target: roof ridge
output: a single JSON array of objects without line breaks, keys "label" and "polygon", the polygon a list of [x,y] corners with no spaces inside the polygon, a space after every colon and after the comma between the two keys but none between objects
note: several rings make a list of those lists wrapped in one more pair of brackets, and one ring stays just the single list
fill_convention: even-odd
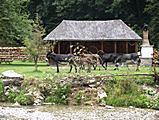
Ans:
[{"label": "roof ridge", "polygon": [[108,20],[68,20],[64,19],[66,20],[62,20],[62,22],[105,22],[116,21],[120,21],[124,22],[120,19]]}]

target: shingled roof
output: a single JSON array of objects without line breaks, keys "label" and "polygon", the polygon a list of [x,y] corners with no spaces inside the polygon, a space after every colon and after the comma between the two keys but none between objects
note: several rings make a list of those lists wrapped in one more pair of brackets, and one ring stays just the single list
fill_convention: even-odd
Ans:
[{"label": "shingled roof", "polygon": [[143,39],[137,34],[121,20],[116,20],[98,21],[77,21],[67,20],[63,20],[59,25],[44,38],[44,40],[48,40],[65,41],[102,41],[100,40],[107,41],[139,41]]}]

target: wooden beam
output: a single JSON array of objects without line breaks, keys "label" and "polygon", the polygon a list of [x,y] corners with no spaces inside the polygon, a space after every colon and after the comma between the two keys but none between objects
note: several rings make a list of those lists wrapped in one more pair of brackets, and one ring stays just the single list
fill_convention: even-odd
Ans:
[{"label": "wooden beam", "polygon": [[104,51],[103,49],[104,47],[103,41],[101,41],[101,50]]},{"label": "wooden beam", "polygon": [[58,54],[60,54],[60,42],[58,42]]},{"label": "wooden beam", "polygon": [[135,51],[137,54],[138,50],[138,46],[136,41],[135,43]]},{"label": "wooden beam", "polygon": [[128,53],[128,48],[129,50],[128,45],[128,41],[126,41],[126,53]]},{"label": "wooden beam", "polygon": [[117,53],[117,42],[115,40],[114,45],[114,53]]},{"label": "wooden beam", "polygon": [[71,41],[69,42],[70,44],[70,54],[72,54],[72,48],[73,46]]}]

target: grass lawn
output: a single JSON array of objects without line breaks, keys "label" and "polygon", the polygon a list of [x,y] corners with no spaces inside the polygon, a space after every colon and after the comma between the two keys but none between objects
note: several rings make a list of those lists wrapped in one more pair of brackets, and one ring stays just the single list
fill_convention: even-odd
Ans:
[{"label": "grass lawn", "polygon": [[[72,73],[68,73],[69,69],[69,67],[64,66],[60,66],[60,73],[56,73],[56,67],[51,67],[46,64],[48,63],[38,63],[39,67],[38,68],[39,71],[35,72],[34,69],[34,63],[30,62],[27,62],[15,61],[10,64],[6,64],[4,63],[0,64],[0,73],[1,73],[7,70],[14,70],[16,72],[21,74],[25,76],[25,78],[31,78],[29,77],[38,78],[43,78],[49,75],[50,76],[52,76],[57,75],[61,77],[64,76],[79,75],[79,73],[75,73],[73,68],[73,70]],[[140,67],[140,71],[135,71],[136,67],[136,66],[131,66],[129,71],[126,67],[122,67],[118,68],[121,70],[114,70],[114,66],[110,66],[109,65],[108,70],[104,70],[102,67],[100,71],[98,69],[94,71],[93,69],[91,73],[87,73],[86,71],[81,71],[80,74],[83,75],[107,75],[124,74],[149,74],[153,73],[151,67]]]}]

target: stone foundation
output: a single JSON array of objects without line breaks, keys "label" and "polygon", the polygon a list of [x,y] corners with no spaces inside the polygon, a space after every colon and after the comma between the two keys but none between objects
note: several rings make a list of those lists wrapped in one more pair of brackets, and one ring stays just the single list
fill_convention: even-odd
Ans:
[{"label": "stone foundation", "polygon": [[152,66],[152,58],[144,58],[140,57],[141,61],[141,66]]}]

